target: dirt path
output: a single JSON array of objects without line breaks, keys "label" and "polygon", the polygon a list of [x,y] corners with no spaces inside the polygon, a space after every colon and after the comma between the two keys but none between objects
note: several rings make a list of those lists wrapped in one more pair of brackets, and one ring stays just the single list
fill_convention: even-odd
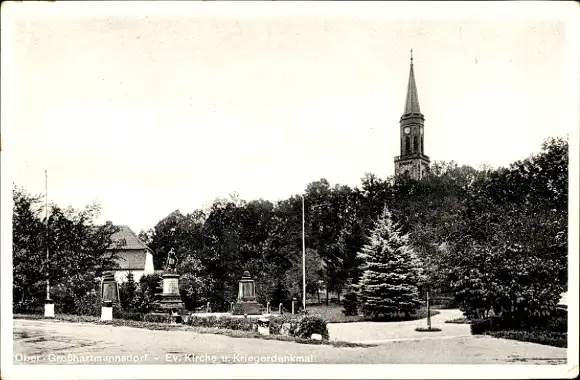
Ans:
[{"label": "dirt path", "polygon": [[412,321],[398,322],[366,322],[344,323],[336,323],[328,324],[329,333],[332,340],[362,343],[379,343],[388,342],[396,340],[405,340],[460,337],[471,336],[470,327],[466,324],[455,324],[445,323],[445,321],[463,317],[462,311],[455,309],[449,310],[439,310],[440,314],[431,317],[432,327],[439,327],[443,331],[437,332],[418,332],[414,330],[418,327],[427,327],[427,323],[426,319]]},{"label": "dirt path", "polygon": [[[255,339],[233,338],[219,335],[201,334],[185,331],[164,331],[100,325],[23,320],[14,320],[14,364],[30,363],[51,364],[178,364],[227,363],[231,364],[284,362],[291,363],[361,364],[492,364],[514,363],[565,364],[566,349],[481,336],[472,336],[457,338],[397,341],[366,348],[342,348]],[[122,356],[132,361],[106,363],[104,357],[120,360]]]}]

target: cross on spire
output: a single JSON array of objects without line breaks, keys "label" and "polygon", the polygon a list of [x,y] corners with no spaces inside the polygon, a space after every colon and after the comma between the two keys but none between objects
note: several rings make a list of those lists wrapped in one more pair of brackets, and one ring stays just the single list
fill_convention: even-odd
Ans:
[{"label": "cross on spire", "polygon": [[413,49],[410,49],[410,59],[412,65],[413,62]]}]

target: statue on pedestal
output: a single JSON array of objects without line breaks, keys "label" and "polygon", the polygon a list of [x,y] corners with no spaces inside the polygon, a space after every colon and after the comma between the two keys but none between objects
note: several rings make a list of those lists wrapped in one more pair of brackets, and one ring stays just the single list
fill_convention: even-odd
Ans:
[{"label": "statue on pedestal", "polygon": [[186,310],[179,291],[179,280],[180,276],[176,270],[176,265],[177,261],[174,249],[172,247],[168,254],[164,272],[162,275],[162,293],[156,303],[154,308],[156,313],[164,313],[168,312],[173,314],[182,313]]}]

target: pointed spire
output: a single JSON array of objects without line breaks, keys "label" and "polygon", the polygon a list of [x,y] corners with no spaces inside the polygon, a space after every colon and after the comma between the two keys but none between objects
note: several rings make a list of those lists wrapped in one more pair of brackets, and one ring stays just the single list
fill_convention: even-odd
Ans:
[{"label": "pointed spire", "polygon": [[418,97],[414,74],[412,49],[411,48],[410,69],[409,80],[408,85],[406,101],[405,106],[405,110],[404,114],[416,113],[420,113],[420,110]]}]

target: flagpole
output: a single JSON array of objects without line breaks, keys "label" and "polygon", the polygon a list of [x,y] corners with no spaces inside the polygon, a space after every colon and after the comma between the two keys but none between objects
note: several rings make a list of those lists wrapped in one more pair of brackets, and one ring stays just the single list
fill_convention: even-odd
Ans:
[{"label": "flagpole", "polygon": [[49,256],[48,233],[48,206],[47,183],[47,171],[45,168],[45,232],[46,240],[45,238],[46,249],[47,271],[46,276],[47,274],[46,285],[46,292],[47,300],[50,300],[50,292],[49,269]]},{"label": "flagpole", "polygon": [[45,317],[54,317],[54,305],[51,300],[50,295],[50,282],[49,277],[50,273],[49,254],[49,246],[48,242],[49,238],[48,221],[48,203],[47,180],[47,171],[45,168],[45,233],[46,255],[46,292],[45,313]]},{"label": "flagpole", "polygon": [[304,199],[304,195],[302,195],[302,247],[303,255],[302,259],[303,273],[303,309],[305,312],[306,308],[306,276],[305,272],[306,268],[305,257],[305,214]]}]

